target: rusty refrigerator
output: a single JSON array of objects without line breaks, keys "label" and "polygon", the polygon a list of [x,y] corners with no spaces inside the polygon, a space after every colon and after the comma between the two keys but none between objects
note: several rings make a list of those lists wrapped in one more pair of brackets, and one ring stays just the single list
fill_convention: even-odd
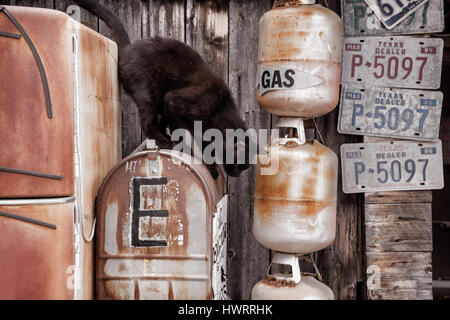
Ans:
[{"label": "rusty refrigerator", "polygon": [[120,158],[120,111],[117,69],[117,47],[115,43],[77,22],[61,11],[0,5],[0,299],[91,299],[93,295],[93,247],[90,241],[94,227],[94,207],[95,197],[102,180],[109,170]]}]

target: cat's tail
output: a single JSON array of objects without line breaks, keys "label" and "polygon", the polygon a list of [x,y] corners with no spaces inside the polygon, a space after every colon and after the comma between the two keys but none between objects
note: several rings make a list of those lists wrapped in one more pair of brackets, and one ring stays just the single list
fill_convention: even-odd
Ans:
[{"label": "cat's tail", "polygon": [[88,10],[105,22],[108,27],[112,30],[113,36],[113,40],[117,42],[119,49],[122,49],[131,43],[127,32],[124,25],[116,15],[112,11],[96,0],[73,0],[83,8]]}]

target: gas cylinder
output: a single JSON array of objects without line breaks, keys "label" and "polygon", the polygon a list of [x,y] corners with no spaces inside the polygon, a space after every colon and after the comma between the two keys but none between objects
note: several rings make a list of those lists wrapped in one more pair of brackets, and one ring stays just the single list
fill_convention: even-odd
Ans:
[{"label": "gas cylinder", "polygon": [[265,13],[259,22],[259,33],[257,79],[257,99],[259,104],[270,113],[282,116],[287,116],[309,118],[321,116],[329,112],[337,106],[339,97],[340,70],[342,42],[342,22],[339,16],[330,10],[316,4],[314,0],[281,1],[277,0],[271,10]]},{"label": "gas cylinder", "polygon": [[269,173],[265,172],[266,163],[259,155],[255,178],[255,186],[253,232],[256,240],[266,247],[276,251],[304,254],[320,250],[331,244],[335,237],[336,219],[338,160],[336,154],[328,148],[315,140],[305,142],[303,122],[300,118],[280,118],[277,124],[278,128],[290,128],[299,133],[298,137],[294,135],[289,135],[276,139],[272,138],[267,148],[267,156],[273,162],[278,162],[278,170]]},{"label": "gas cylinder", "polygon": [[291,254],[275,253],[271,265],[276,264],[289,265],[292,269],[292,274],[282,273],[284,274],[267,274],[264,280],[257,283],[253,288],[251,295],[251,300],[334,300],[334,294],[331,289],[316,278],[322,279],[312,259],[310,260],[313,264],[316,271],[316,275],[302,274],[300,269],[298,256]]}]

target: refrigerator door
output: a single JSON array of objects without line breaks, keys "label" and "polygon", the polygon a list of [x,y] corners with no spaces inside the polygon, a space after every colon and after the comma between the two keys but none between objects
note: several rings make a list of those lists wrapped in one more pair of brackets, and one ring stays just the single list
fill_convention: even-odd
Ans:
[{"label": "refrigerator door", "polygon": [[31,299],[45,300],[52,299],[73,299],[75,283],[73,213],[74,215],[74,203],[57,200],[61,203],[33,204],[31,202],[22,204],[4,205],[5,201],[0,201],[0,300],[18,299],[22,300]]},{"label": "refrigerator door", "polygon": [[74,121],[73,117],[74,99],[74,59],[72,39],[74,21],[66,14],[53,10],[8,6],[0,6],[0,172],[0,198],[26,198],[70,196],[74,194]]}]

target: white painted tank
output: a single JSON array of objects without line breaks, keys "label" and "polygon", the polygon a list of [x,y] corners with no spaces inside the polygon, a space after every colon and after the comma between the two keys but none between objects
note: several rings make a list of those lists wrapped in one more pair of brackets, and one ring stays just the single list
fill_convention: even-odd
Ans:
[{"label": "white painted tank", "polygon": [[292,275],[286,274],[282,274],[266,275],[265,279],[257,283],[253,288],[251,296],[251,300],[334,300],[334,295],[331,289],[313,276],[309,275],[301,274],[299,264],[298,257],[295,255],[276,253],[273,258],[272,263],[282,264],[291,266],[292,270]]},{"label": "white painted tank", "polygon": [[309,118],[321,116],[333,110],[338,105],[341,63],[342,35],[342,22],[339,16],[332,11],[319,5],[314,4],[314,0],[281,1],[277,0],[270,11],[266,12],[260,20],[259,25],[259,32],[257,88],[257,99],[260,105],[269,112],[276,115]]},{"label": "white painted tank", "polygon": [[[320,250],[330,245],[335,238],[337,193],[338,161],[336,154],[331,150],[316,140],[304,143],[304,137],[286,137],[272,139],[268,149],[268,155],[272,162],[271,167],[278,161],[278,170],[274,170],[272,175],[267,174],[264,156],[259,156],[255,179],[255,186],[253,232],[256,239],[264,246],[276,251],[304,254]],[[292,118],[281,118],[276,126],[294,128],[299,132],[303,132],[303,120]]]}]

